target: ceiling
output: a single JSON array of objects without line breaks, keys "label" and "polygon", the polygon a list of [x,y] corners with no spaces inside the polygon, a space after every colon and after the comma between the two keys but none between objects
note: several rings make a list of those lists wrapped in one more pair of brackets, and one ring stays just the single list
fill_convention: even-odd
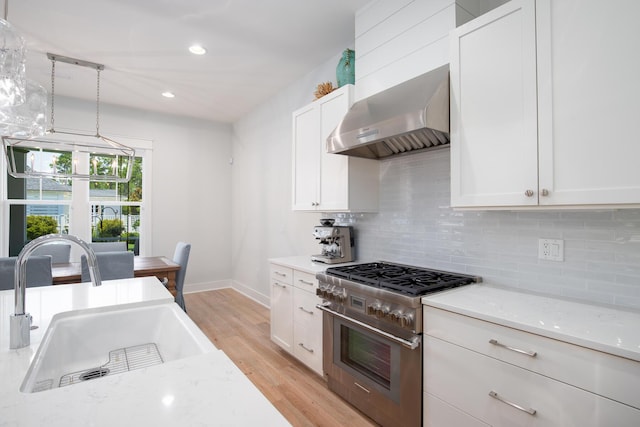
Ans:
[{"label": "ceiling", "polygon": [[[102,64],[106,67],[100,77],[100,92],[101,102],[222,122],[234,122],[294,81],[354,43],[354,12],[372,0],[44,0],[9,0],[7,19],[26,40],[28,52],[26,67],[28,77],[51,90],[51,61],[46,57],[47,52]],[[55,94],[95,101],[97,73],[94,69],[56,62]],[[188,53],[188,47],[196,42],[209,51],[201,57]],[[160,96],[163,91],[172,91],[176,98],[168,99]]]}]

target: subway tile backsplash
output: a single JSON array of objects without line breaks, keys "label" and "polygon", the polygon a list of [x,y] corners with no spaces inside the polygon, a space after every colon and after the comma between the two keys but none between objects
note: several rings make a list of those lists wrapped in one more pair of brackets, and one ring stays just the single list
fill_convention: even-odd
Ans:
[{"label": "subway tile backsplash", "polygon": [[[450,192],[449,149],[443,149],[381,161],[380,212],[375,214],[334,214],[338,224],[353,225],[356,235],[356,253],[359,260],[383,260],[480,275],[485,282],[524,290],[622,306],[640,308],[640,209],[559,211],[455,211],[449,207]],[[564,239],[564,262],[538,260],[538,238]]]}]

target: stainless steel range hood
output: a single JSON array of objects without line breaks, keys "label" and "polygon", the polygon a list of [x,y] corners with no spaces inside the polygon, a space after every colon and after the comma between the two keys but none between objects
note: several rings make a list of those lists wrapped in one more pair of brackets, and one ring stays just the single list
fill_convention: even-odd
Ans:
[{"label": "stainless steel range hood", "polygon": [[337,127],[327,138],[327,152],[376,159],[439,147],[449,143],[449,66],[445,65],[357,102],[351,108]]}]

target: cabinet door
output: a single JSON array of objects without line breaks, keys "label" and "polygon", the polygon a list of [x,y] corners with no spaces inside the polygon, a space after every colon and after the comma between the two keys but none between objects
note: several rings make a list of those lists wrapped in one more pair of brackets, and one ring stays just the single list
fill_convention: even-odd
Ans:
[{"label": "cabinet door", "polygon": [[319,298],[313,293],[297,288],[294,291],[293,309],[294,313],[294,355],[309,367],[320,375],[322,375],[322,312],[315,307],[320,302]]},{"label": "cabinet door", "polygon": [[491,206],[516,206],[537,205],[537,166],[536,66],[535,11],[534,0],[514,0],[460,27],[451,33],[451,201],[452,207]]},{"label": "cabinet door", "polygon": [[348,192],[349,184],[349,157],[344,155],[326,153],[326,139],[339,123],[350,107],[352,102],[352,85],[340,89],[333,94],[327,96],[327,101],[321,102],[320,107],[320,198],[319,209],[323,211],[334,210],[349,210],[349,196]]},{"label": "cabinet door", "polygon": [[271,305],[270,309],[271,329],[271,340],[289,352],[293,353],[292,343],[293,339],[293,315],[292,311],[293,295],[293,286],[271,278]]},{"label": "cabinet door", "polygon": [[292,157],[293,173],[292,180],[293,184],[292,199],[293,210],[316,210],[318,199],[318,191],[320,168],[319,150],[320,120],[320,111],[313,103],[293,113],[293,136]]},{"label": "cabinet door", "polygon": [[548,191],[548,197],[540,197],[540,204],[559,205],[640,203],[640,146],[637,135],[637,122],[640,115],[640,83],[640,56],[638,52],[640,29],[636,19],[640,13],[640,3],[634,0],[618,1],[614,4],[597,0],[538,0],[536,4],[538,48],[540,189]]}]

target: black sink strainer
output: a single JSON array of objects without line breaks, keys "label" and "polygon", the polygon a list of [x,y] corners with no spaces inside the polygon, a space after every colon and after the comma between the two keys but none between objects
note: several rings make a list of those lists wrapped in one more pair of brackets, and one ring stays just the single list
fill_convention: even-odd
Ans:
[{"label": "black sink strainer", "polygon": [[100,367],[101,368],[97,368],[89,370],[83,373],[79,376],[79,380],[84,381],[85,381],[97,378],[103,377],[109,374],[110,370],[108,368],[104,368]]}]

